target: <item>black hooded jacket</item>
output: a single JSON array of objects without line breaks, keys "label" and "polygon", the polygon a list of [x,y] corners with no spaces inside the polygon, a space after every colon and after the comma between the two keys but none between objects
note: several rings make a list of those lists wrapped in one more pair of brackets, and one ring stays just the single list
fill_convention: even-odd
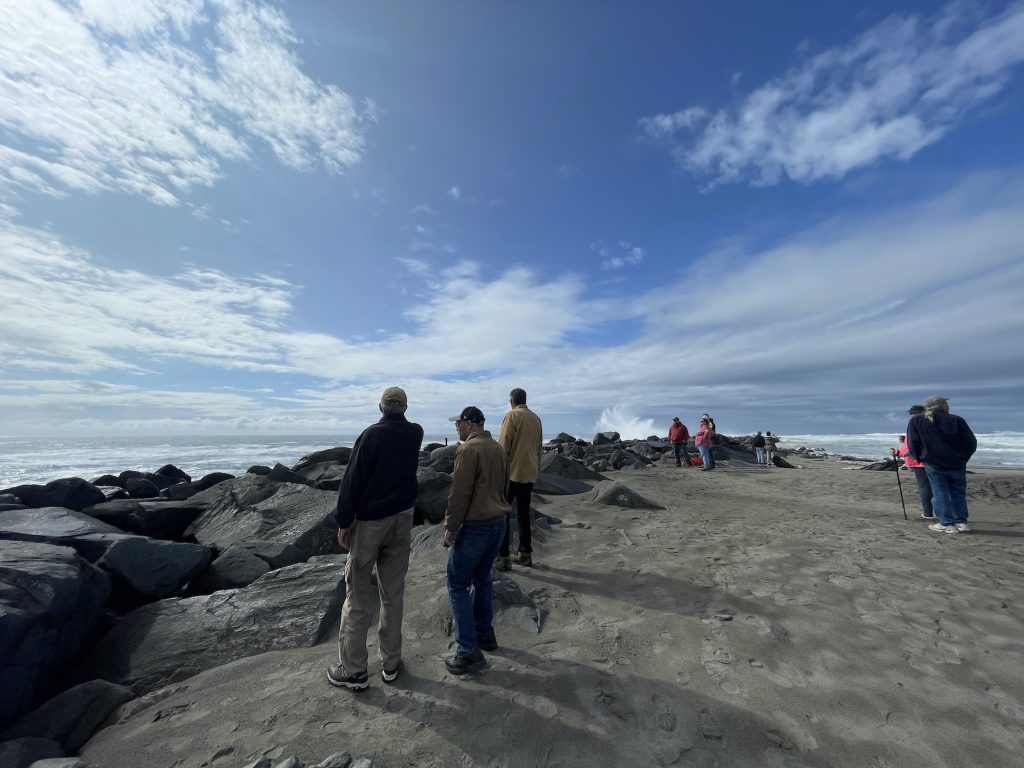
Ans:
[{"label": "black hooded jacket", "polygon": [[934,411],[932,421],[925,416],[915,416],[910,419],[906,430],[908,451],[909,455],[927,465],[946,470],[964,470],[968,461],[977,449],[977,439],[963,418],[943,411]]}]

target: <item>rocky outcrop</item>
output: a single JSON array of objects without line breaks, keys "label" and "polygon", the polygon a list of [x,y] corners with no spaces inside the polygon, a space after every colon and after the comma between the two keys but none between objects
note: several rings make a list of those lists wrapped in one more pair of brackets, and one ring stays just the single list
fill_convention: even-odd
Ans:
[{"label": "rocky outcrop", "polygon": [[349,461],[353,449],[349,447],[335,447],[314,452],[305,456],[301,459],[292,467],[293,471],[301,473],[305,469],[314,465],[322,463],[332,463],[340,465],[346,465]]},{"label": "rocky outcrop", "polygon": [[22,504],[29,507],[40,506],[36,503],[43,491],[44,486],[40,484],[24,484],[0,490],[0,494],[7,496],[13,496]]},{"label": "rocky outcrop", "polygon": [[146,478],[129,478],[125,482],[127,492],[130,498],[138,499],[147,498],[154,498],[160,496],[160,488],[150,480]]},{"label": "rocky outcrop", "polygon": [[299,476],[304,477],[307,485],[323,490],[337,491],[340,487],[346,470],[346,466],[333,462],[324,462],[306,466],[296,471]]},{"label": "rocky outcrop", "polygon": [[198,503],[190,499],[183,501],[158,501],[120,500],[110,501],[84,509],[83,513],[125,531],[155,538],[171,540],[179,539],[190,524],[209,508],[207,504]]},{"label": "rocky outcrop", "polygon": [[447,504],[451,483],[451,474],[438,472],[430,468],[420,468],[417,473],[417,495],[415,507],[415,514],[417,522],[439,523],[443,520],[447,510]]},{"label": "rocky outcrop", "polygon": [[294,471],[280,463],[276,463],[267,476],[272,481],[283,483],[292,483],[311,486],[312,484],[305,476]]},{"label": "rocky outcrop", "polygon": [[0,698],[0,727],[39,704],[50,693],[57,671],[80,655],[90,637],[100,612],[110,593],[110,577],[68,548],[30,542],[0,541],[0,677],[3,681],[3,694]]},{"label": "rocky outcrop", "polygon": [[609,479],[599,473],[587,467],[582,463],[557,453],[548,453],[542,457],[540,464],[540,472],[546,475],[577,480],[586,480],[599,481]]},{"label": "rocky outcrop", "polygon": [[119,608],[131,607],[174,594],[194,578],[206,570],[211,560],[211,550],[201,545],[161,541],[141,536],[124,536],[112,541],[96,564],[110,575],[113,588],[112,602]]},{"label": "rocky outcrop", "polygon": [[214,560],[209,569],[203,576],[200,585],[203,590],[213,592],[247,586],[271,570],[268,563],[251,552],[237,545],[233,545]]},{"label": "rocky outcrop", "polygon": [[264,476],[248,475],[218,485],[192,498],[193,502],[208,503],[208,510],[185,531],[185,537],[207,546],[223,550],[236,543],[256,539],[294,545],[306,556],[337,552],[336,527],[333,520],[337,494],[290,483],[276,483]]},{"label": "rocky outcrop", "polygon": [[38,762],[51,758],[63,757],[65,753],[58,742],[47,739],[27,737],[0,742],[0,765],[4,768],[29,768]]},{"label": "rocky outcrop", "polygon": [[105,500],[105,496],[92,484],[81,478],[74,477],[55,480],[46,484],[32,505],[39,507],[61,507],[78,511],[87,507]]},{"label": "rocky outcrop", "polygon": [[131,612],[96,645],[85,662],[79,666],[78,677],[83,680],[99,678],[131,687],[139,695],[239,658],[274,650],[315,645],[339,618],[344,595],[344,555],[313,558],[308,562],[269,572],[248,587],[195,597],[160,601]]},{"label": "rocky outcrop", "polygon": [[621,439],[619,432],[600,432],[595,435],[591,443],[596,446],[599,445],[615,443],[619,442]]},{"label": "rocky outcrop", "polygon": [[172,464],[167,464],[156,470],[155,474],[172,479],[177,481],[186,483],[191,482],[191,476],[179,468]]},{"label": "rocky outcrop", "polygon": [[72,547],[91,563],[100,558],[112,541],[127,536],[123,531],[99,521],[83,513],[59,507],[46,507],[38,509],[16,510],[0,513],[0,540],[32,542]]},{"label": "rocky outcrop", "polygon": [[95,680],[71,688],[50,699],[30,713],[11,724],[0,737],[4,739],[30,738],[45,739],[58,743],[64,751],[58,755],[48,755],[55,758],[64,754],[77,754],[85,743],[97,732],[110,714],[122,704],[135,697],[129,689],[103,680]]},{"label": "rocky outcrop", "polygon": [[429,459],[424,465],[440,473],[451,474],[454,468],[454,458],[459,444],[453,442],[453,444],[437,448],[430,452]]},{"label": "rocky outcrop", "polygon": [[645,498],[620,482],[610,480],[599,483],[586,498],[596,503],[633,509],[663,509],[663,507]]},{"label": "rocky outcrop", "polygon": [[162,490],[161,495],[171,500],[185,500],[220,483],[235,478],[230,473],[216,472],[205,475],[198,480],[171,486]]},{"label": "rocky outcrop", "polygon": [[593,486],[587,483],[577,480],[550,475],[542,473],[538,476],[538,480],[534,485],[533,491],[537,493],[555,495],[572,495],[586,492],[591,490]]}]

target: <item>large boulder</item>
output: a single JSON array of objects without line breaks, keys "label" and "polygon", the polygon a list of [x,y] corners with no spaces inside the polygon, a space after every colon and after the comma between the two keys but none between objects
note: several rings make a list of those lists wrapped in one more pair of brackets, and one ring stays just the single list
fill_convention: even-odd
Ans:
[{"label": "large boulder", "polygon": [[57,672],[78,657],[88,642],[101,610],[110,593],[110,581],[107,575],[86,561],[69,548],[31,542],[0,541],[0,677],[3,681],[3,694],[0,698],[0,727],[35,707],[51,693]]},{"label": "large boulder", "polygon": [[160,494],[171,500],[179,501],[185,500],[222,482],[234,479],[234,475],[221,472],[209,473],[198,480],[171,486],[162,490]]},{"label": "large boulder", "polygon": [[268,475],[269,479],[276,482],[285,483],[292,483],[312,486],[312,483],[303,475],[293,471],[282,464],[276,463]]},{"label": "large boulder", "polygon": [[87,507],[105,500],[105,494],[83,478],[73,477],[56,480],[46,484],[33,505],[41,507],[61,507],[78,511]]},{"label": "large boulder", "polygon": [[0,490],[0,494],[14,496],[22,504],[29,507],[39,506],[37,502],[43,491],[45,486],[38,484],[25,484]]},{"label": "large boulder", "polygon": [[600,504],[633,509],[663,509],[663,507],[645,498],[620,482],[608,480],[598,484],[586,498]]},{"label": "large boulder", "polygon": [[206,510],[208,505],[196,502],[191,499],[179,501],[148,500],[144,501],[128,499],[110,501],[84,509],[83,513],[125,531],[155,538],[173,540],[180,538],[188,526]]},{"label": "large boulder", "polygon": [[162,490],[166,488],[177,484],[181,482],[178,478],[174,478],[148,472],[143,472],[135,470],[125,470],[119,474],[119,478],[124,482],[126,490],[128,480],[135,479],[145,479],[150,481],[156,486],[158,490]]},{"label": "large boulder", "polygon": [[[111,713],[122,704],[135,697],[129,689],[103,680],[93,680],[71,688],[50,699],[30,713],[25,715],[10,725],[0,737],[4,739],[33,738],[48,739],[59,743],[66,754],[77,754],[88,740],[97,732]],[[63,755],[46,755],[51,758]]]},{"label": "large boulder", "polygon": [[332,463],[340,465],[346,465],[350,458],[352,451],[352,447],[336,447],[313,452],[303,457],[292,469],[296,472],[301,472],[305,469],[311,466],[322,463]]},{"label": "large boulder", "polygon": [[606,444],[616,443],[620,441],[620,433],[611,431],[613,432],[602,432],[595,434],[592,443],[594,446]]},{"label": "large boulder", "polygon": [[448,497],[452,480],[450,474],[438,472],[428,467],[422,467],[417,472],[417,495],[415,507],[415,515],[418,521],[427,521],[431,523],[440,523],[446,514]]},{"label": "large boulder", "polygon": [[277,483],[264,476],[247,475],[221,484],[193,497],[191,501],[209,503],[208,510],[192,523],[185,532],[185,537],[202,544],[223,550],[235,543],[256,539],[292,544],[307,556],[338,552],[338,546],[333,516],[337,494],[290,483]]},{"label": "large boulder", "polygon": [[129,497],[136,499],[149,498],[157,498],[160,494],[160,488],[153,482],[147,478],[130,478],[126,480],[126,487]]},{"label": "large boulder", "polygon": [[29,737],[0,742],[0,765],[4,768],[29,768],[41,760],[64,757],[65,753],[60,744],[53,740]]},{"label": "large boulder", "polygon": [[576,480],[590,480],[599,481],[609,479],[581,463],[558,453],[548,453],[541,458],[540,465],[540,473],[551,476]]},{"label": "large boulder", "polygon": [[122,531],[82,513],[59,507],[44,507],[35,509],[0,512],[0,540],[37,542],[72,547],[92,563],[101,557],[111,542],[128,535]]},{"label": "large boulder", "polygon": [[104,474],[92,480],[92,484],[98,487],[101,486],[113,486],[125,489],[125,481],[117,475],[108,474]]},{"label": "large boulder", "polygon": [[111,576],[114,591],[113,600],[118,607],[132,607],[171,595],[207,569],[212,555],[210,549],[200,545],[162,541],[141,536],[125,536],[112,542],[96,564]]},{"label": "large boulder", "polygon": [[430,452],[430,457],[426,465],[437,472],[449,474],[453,473],[455,455],[459,446],[458,442],[449,445],[437,448]]},{"label": "large boulder", "polygon": [[77,677],[83,680],[100,678],[131,687],[136,694],[145,693],[233,660],[274,650],[316,645],[339,618],[344,596],[344,555],[322,557],[267,573],[248,587],[189,598],[162,600],[131,612],[96,644],[86,661],[79,668]]},{"label": "large boulder", "polygon": [[333,462],[323,462],[305,466],[301,470],[297,470],[297,474],[303,477],[307,485],[323,490],[336,491],[340,488],[347,466]]},{"label": "large boulder", "polygon": [[271,570],[268,563],[251,552],[237,545],[233,545],[214,560],[202,578],[200,585],[204,590],[213,592],[247,586]]},{"label": "large boulder", "polygon": [[156,470],[155,474],[182,482],[188,483],[192,479],[190,475],[179,468],[172,464],[167,464]]}]

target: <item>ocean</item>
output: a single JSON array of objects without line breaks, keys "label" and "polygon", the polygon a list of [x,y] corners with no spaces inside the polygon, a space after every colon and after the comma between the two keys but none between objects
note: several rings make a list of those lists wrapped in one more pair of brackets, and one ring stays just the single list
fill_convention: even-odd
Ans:
[{"label": "ocean", "polygon": [[[331,447],[352,445],[356,435],[306,435],[236,436],[57,438],[0,437],[0,488],[27,483],[43,483],[59,478],[77,476],[89,480],[106,473],[117,473],[128,469],[152,471],[168,463],[176,465],[195,478],[217,470],[239,475],[255,464],[273,465],[279,462],[289,467],[309,453]],[[869,434],[817,434],[781,435],[780,448],[820,448],[831,454],[877,459],[887,456],[889,448],[896,446],[895,433],[873,433]],[[971,466],[1024,467],[1024,433],[1016,432],[978,433],[979,450],[971,462]],[[426,435],[425,442],[443,443],[446,436]]]}]

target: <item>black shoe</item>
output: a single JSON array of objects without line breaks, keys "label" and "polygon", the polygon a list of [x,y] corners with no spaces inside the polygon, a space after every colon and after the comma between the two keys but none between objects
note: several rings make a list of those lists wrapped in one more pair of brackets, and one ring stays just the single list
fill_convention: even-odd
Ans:
[{"label": "black shoe", "polygon": [[516,552],[518,553],[513,554],[511,558],[512,562],[521,566],[528,567],[532,567],[532,554],[530,553]]},{"label": "black shoe", "polygon": [[493,652],[497,650],[499,646],[495,637],[493,637],[486,639],[478,639],[478,647],[483,651]]},{"label": "black shoe", "polygon": [[495,560],[494,568],[501,572],[506,572],[511,570],[511,566],[510,557],[506,556],[499,556]]},{"label": "black shoe", "polygon": [[386,669],[382,669],[381,676],[383,682],[389,684],[393,682],[398,678],[399,674],[400,663],[390,670]]},{"label": "black shoe", "polygon": [[447,669],[452,674],[459,675],[478,672],[485,668],[487,664],[482,652],[478,650],[476,653],[468,656],[460,656],[457,654],[449,657],[445,657],[444,661]]},{"label": "black shoe", "polygon": [[682,466],[681,462],[677,462],[676,465],[678,467],[682,467]]},{"label": "black shoe", "polygon": [[347,676],[344,666],[339,664],[329,666],[327,673],[327,677],[330,683],[338,687],[343,687],[355,691],[359,691],[367,689],[369,685],[367,673],[365,671]]}]

